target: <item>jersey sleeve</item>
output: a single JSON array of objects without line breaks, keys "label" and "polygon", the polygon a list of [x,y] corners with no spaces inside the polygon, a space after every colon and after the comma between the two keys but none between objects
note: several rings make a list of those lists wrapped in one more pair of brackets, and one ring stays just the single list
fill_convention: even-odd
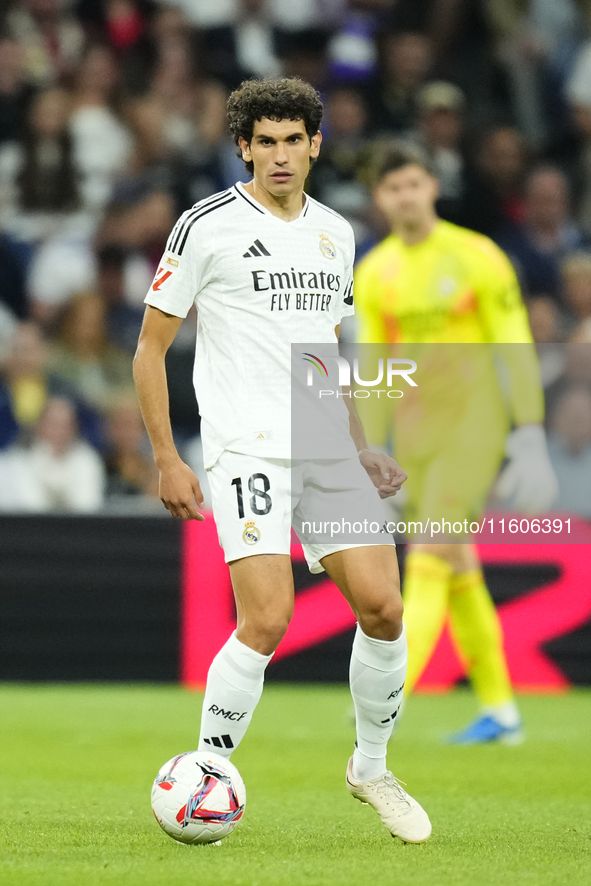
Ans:
[{"label": "jersey sleeve", "polygon": [[491,241],[481,237],[480,248],[474,252],[477,265],[477,283],[476,288],[480,315],[488,341],[500,343],[533,343],[526,310],[522,300],[519,285],[515,271],[506,254]]},{"label": "jersey sleeve", "polygon": [[353,294],[354,284],[353,273],[353,269],[355,253],[355,244],[353,231],[350,228],[349,233],[347,254],[345,264],[344,284],[340,293],[340,300],[336,312],[336,320],[338,325],[344,317],[352,315],[355,313]]},{"label": "jersey sleeve", "polygon": [[180,217],[171,233],[154,278],[144,302],[165,312],[182,318],[186,317],[199,292],[207,283],[211,275],[211,253],[208,247],[208,237],[202,226],[192,222],[191,209]]},{"label": "jersey sleeve", "polygon": [[[382,344],[388,341],[381,307],[380,280],[377,266],[371,252],[368,257],[362,260],[355,269],[355,285],[357,332],[357,344]],[[384,448],[388,445],[392,435],[392,401],[384,397],[371,397],[356,399],[356,408],[369,445]],[[360,348],[358,352],[362,377],[371,378],[375,365],[374,359],[377,355],[376,348]],[[369,361],[369,368],[365,369],[365,361]],[[380,356],[384,353],[383,349],[378,349]]]},{"label": "jersey sleeve", "polygon": [[538,361],[525,306],[522,299],[516,274],[506,254],[490,241],[486,241],[481,255],[489,260],[482,262],[479,276],[478,293],[479,307],[488,340],[496,345],[497,363],[503,364],[498,376],[515,425],[543,422],[544,410],[544,398]]},{"label": "jersey sleeve", "polygon": [[357,328],[357,342],[362,343],[384,343],[388,340],[381,306],[380,289],[380,281],[371,254],[359,263],[355,271],[355,289]]}]

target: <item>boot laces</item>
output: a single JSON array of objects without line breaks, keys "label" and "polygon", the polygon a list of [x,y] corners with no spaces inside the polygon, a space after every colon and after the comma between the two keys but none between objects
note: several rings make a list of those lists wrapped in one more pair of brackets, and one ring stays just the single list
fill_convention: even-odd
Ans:
[{"label": "boot laces", "polygon": [[398,779],[389,771],[385,773],[379,785],[376,786],[378,793],[385,795],[394,794],[397,800],[405,802],[409,806],[411,806],[407,793],[402,786],[406,784],[406,783]]}]

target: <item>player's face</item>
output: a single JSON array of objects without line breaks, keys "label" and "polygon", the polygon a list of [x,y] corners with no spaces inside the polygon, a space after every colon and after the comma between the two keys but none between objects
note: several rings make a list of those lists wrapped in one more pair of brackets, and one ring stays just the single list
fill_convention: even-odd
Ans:
[{"label": "player's face", "polygon": [[433,215],[435,201],[438,194],[438,183],[436,179],[420,166],[416,164],[410,164],[399,169],[387,173],[374,191],[375,202],[393,227],[400,225],[420,225]]},{"label": "player's face", "polygon": [[277,197],[289,195],[302,190],[310,168],[310,160],[318,157],[322,135],[318,133],[310,139],[302,120],[274,120],[263,118],[254,124],[253,135],[250,145],[242,138],[239,142],[244,161],[254,163],[254,179],[268,192]]}]

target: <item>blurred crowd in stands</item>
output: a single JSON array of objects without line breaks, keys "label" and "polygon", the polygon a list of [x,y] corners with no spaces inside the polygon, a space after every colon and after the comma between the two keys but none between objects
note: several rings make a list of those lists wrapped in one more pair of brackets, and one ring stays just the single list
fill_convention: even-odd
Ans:
[{"label": "blurred crowd in stands", "polygon": [[[388,232],[370,197],[372,146],[388,137],[403,137],[421,145],[431,158],[441,182],[440,216],[487,234],[508,252],[517,270],[542,360],[552,455],[567,498],[556,505],[591,517],[591,0],[12,0],[4,0],[0,12],[0,510],[33,512],[161,509],[155,471],[132,386],[131,363],[143,315],[143,301],[175,217],[195,202],[247,177],[225,128],[225,100],[243,78],[297,74],[317,86],[325,104],[323,152],[310,178],[308,192],[345,216],[354,227],[359,257]],[[168,357],[173,428],[179,447],[193,467],[200,470],[199,420],[190,381],[196,320],[190,316]]]}]

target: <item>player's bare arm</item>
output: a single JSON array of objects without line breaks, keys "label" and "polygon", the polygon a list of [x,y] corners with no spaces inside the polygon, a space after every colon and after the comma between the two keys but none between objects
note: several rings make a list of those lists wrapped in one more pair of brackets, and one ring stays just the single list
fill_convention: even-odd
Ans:
[{"label": "player's bare arm", "polygon": [[[369,449],[361,421],[357,413],[350,388],[343,388],[344,400],[348,408],[350,433],[359,454],[360,461],[377,489],[382,499],[395,495],[407,478],[407,475],[394,459],[383,453],[375,452]],[[340,327],[338,325],[334,331],[338,340]]]},{"label": "player's bare arm", "polygon": [[160,474],[159,491],[161,501],[173,516],[186,520],[205,520],[198,510],[204,501],[198,479],[190,468],[182,461],[174,444],[169,414],[169,405],[165,361],[166,354],[182,322],[183,319],[147,305],[144,320],[133,364],[134,378],[144,422],[153,448],[154,458]]},{"label": "player's bare arm", "polygon": [[384,499],[395,495],[407,478],[407,475],[394,459],[383,453],[373,451],[368,448],[363,429],[352,398],[346,396],[346,389],[344,389],[345,399],[349,412],[349,420],[351,435],[358,451],[360,461],[378,491],[380,498]]}]

